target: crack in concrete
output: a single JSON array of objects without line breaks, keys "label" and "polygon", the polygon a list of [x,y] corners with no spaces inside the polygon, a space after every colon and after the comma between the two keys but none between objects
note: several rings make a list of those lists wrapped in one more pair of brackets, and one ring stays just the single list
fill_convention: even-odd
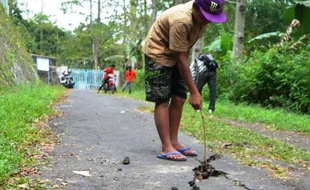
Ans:
[{"label": "crack in concrete", "polygon": [[235,185],[243,188],[246,190],[253,190],[245,185],[245,184],[238,180],[228,177],[229,174],[225,172],[218,170],[216,170],[210,163],[209,165],[210,162],[221,158],[222,156],[218,154],[213,154],[215,155],[211,155],[207,160],[207,163],[204,162],[199,160],[200,159],[195,159],[201,164],[197,167],[193,168],[194,173],[194,177],[192,181],[189,181],[188,183],[192,189],[193,190],[200,190],[200,187],[196,184],[200,182],[200,181],[209,179],[211,177],[218,177],[223,176],[227,179],[233,182],[234,182]]}]

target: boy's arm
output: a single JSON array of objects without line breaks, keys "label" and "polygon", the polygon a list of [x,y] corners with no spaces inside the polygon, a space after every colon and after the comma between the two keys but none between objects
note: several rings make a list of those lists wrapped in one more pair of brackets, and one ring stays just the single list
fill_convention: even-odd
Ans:
[{"label": "boy's arm", "polygon": [[202,101],[201,97],[193,80],[191,74],[188,61],[188,53],[184,52],[176,52],[177,62],[177,66],[179,70],[181,76],[185,82],[191,95],[190,94],[189,102],[192,106],[194,109],[198,110],[202,109]]}]

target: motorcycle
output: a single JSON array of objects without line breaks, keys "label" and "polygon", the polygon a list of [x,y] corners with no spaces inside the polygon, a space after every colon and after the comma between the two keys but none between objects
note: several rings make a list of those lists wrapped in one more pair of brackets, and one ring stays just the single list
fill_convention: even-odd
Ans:
[{"label": "motorcycle", "polygon": [[108,93],[106,92],[109,91],[112,93],[110,94],[114,94],[114,93],[116,90],[116,76],[112,74],[107,75],[109,76],[108,82],[104,84],[103,91],[104,89],[104,93]]},{"label": "motorcycle", "polygon": [[75,83],[73,80],[73,77],[70,76],[71,72],[70,70],[66,72],[64,71],[62,74],[64,75],[59,77],[60,79],[60,85],[62,85],[66,87],[67,88],[73,88]]}]

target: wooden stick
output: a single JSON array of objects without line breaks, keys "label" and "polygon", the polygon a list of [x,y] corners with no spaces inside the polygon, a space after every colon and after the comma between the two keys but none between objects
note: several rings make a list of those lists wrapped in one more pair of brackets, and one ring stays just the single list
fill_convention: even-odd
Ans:
[{"label": "wooden stick", "polygon": [[206,142],[206,130],[205,117],[203,113],[203,110],[200,110],[201,117],[202,119],[203,129],[203,133],[204,147],[204,163],[207,164],[207,157]]}]

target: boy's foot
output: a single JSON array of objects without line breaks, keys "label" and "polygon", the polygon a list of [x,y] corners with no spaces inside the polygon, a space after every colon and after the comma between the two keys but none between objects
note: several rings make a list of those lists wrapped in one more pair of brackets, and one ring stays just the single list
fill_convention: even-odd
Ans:
[{"label": "boy's foot", "polygon": [[162,159],[174,161],[185,161],[188,159],[180,153],[178,152],[170,152],[163,154],[163,153],[157,156],[157,158]]},{"label": "boy's foot", "polygon": [[189,148],[185,147],[180,144],[176,144],[178,145],[174,145],[173,147],[185,156],[197,156],[197,155],[196,151],[193,150]]},{"label": "boy's foot", "polygon": [[198,154],[194,151],[189,148],[185,147],[184,148],[178,149],[178,152],[182,153],[184,156],[197,156]]},{"label": "boy's foot", "polygon": [[157,158],[165,159],[167,160],[184,161],[186,160],[186,157],[182,154],[172,147],[170,147],[164,148],[163,146],[163,149],[160,155],[157,156]]}]

